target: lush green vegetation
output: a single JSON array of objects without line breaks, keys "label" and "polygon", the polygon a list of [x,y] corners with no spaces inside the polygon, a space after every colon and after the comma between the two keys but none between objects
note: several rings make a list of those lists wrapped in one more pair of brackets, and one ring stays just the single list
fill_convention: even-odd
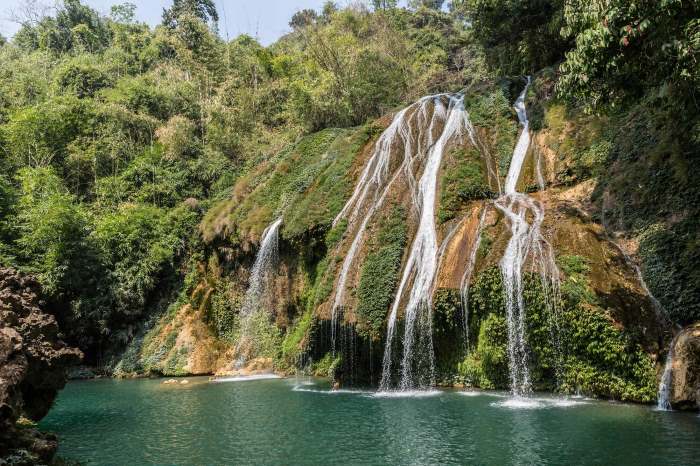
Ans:
[{"label": "lush green vegetation", "polygon": [[[433,89],[455,89],[482,76],[466,72],[465,60],[480,63],[477,51],[468,48],[468,32],[436,3],[400,9],[390,2],[379,6],[376,14],[363,7],[340,9],[329,2],[320,13],[307,12],[292,19],[293,32],[267,49],[245,35],[226,42],[216,33],[217,11],[209,0],[178,0],[164,12],[162,25],[153,29],[134,20],[134,4],[115,5],[107,18],[77,0],[64,0],[51,17],[34,10],[12,41],[0,44],[0,213],[0,259],[39,275],[70,337],[78,342],[96,363],[105,349],[127,343],[142,332],[142,322],[180,292],[187,264],[208,256],[200,237],[208,241],[222,233],[225,241],[256,238],[273,215],[285,215],[284,236],[298,239],[313,230],[326,230],[353,186],[348,174],[354,158],[377,129],[366,122]],[[233,306],[226,304],[226,285],[220,283],[212,296],[211,325],[218,335],[231,335]],[[360,129],[324,129],[360,125]]]},{"label": "lush green vegetation", "polygon": [[406,214],[403,208],[395,207],[378,226],[378,232],[368,246],[370,252],[362,266],[360,280],[357,292],[358,303],[355,312],[358,318],[358,332],[375,340],[381,340],[386,316],[393,302],[407,240]]},{"label": "lush green vegetation", "polygon": [[[63,0],[52,16],[33,16],[9,42],[0,37],[0,261],[38,275],[69,339],[82,346],[94,365],[128,347],[118,369],[125,373],[151,370],[175,374],[182,372],[190,350],[177,344],[181,310],[197,313],[218,342],[235,343],[245,276],[263,229],[275,218],[282,216],[281,247],[293,299],[272,319],[256,320],[263,354],[288,367],[296,363],[322,328],[317,313],[331,294],[339,261],[336,248],[348,225],[331,223],[349,196],[367,150],[386,122],[385,115],[429,92],[463,91],[478,146],[455,150],[446,157],[440,176],[439,223],[458,217],[471,201],[490,198],[498,190],[489,166],[504,177],[518,132],[511,104],[523,84],[517,73],[536,76],[528,98],[533,128],[556,157],[555,189],[594,179],[595,220],[636,240],[646,280],[674,322],[684,324],[700,319],[698,187],[691,173],[699,154],[698,80],[699,14],[697,1],[455,0],[445,12],[442,1],[414,0],[404,9],[392,0],[379,0],[342,8],[329,1],[320,11],[302,10],[290,20],[291,32],[267,48],[245,35],[226,41],[217,32],[218,13],[212,0],[174,0],[155,29],[135,21],[133,4],[116,5],[106,18],[77,0]],[[552,324],[537,277],[527,277],[528,329],[536,382],[545,388],[580,389],[624,399],[649,400],[653,395],[650,361],[633,333],[619,330],[602,301],[589,287],[584,259],[561,256],[563,304],[560,327],[568,353],[551,347]],[[356,334],[368,342],[380,340],[409,237],[406,212],[398,208],[378,213],[357,287]],[[477,386],[501,387],[507,384],[502,290],[497,269],[487,268],[473,285],[469,338],[472,351],[460,365],[460,377]],[[436,334],[448,341],[458,332],[459,301],[453,290],[436,294]],[[438,342],[443,374],[448,373],[461,349]],[[315,368],[325,373],[344,367],[343,359],[325,358]],[[497,240],[485,232],[478,258],[483,259]]]},{"label": "lush green vegetation", "polygon": [[[624,400],[648,402],[654,400],[656,395],[655,374],[652,361],[631,329],[620,330],[589,285],[587,275],[590,271],[584,256],[559,256],[559,266],[566,279],[561,284],[561,308],[554,314],[546,306],[540,279],[538,275],[526,275],[524,295],[527,319],[527,340],[530,348],[533,385],[540,388],[555,389],[570,393],[578,391]],[[484,388],[508,388],[507,340],[503,294],[500,271],[495,267],[480,274],[470,291],[470,333],[472,350],[459,367],[459,373],[467,384]]]},{"label": "lush green vegetation", "polygon": [[457,216],[462,205],[468,201],[493,197],[494,193],[487,184],[483,168],[484,163],[475,147],[468,150],[460,149],[452,152],[450,159],[446,162],[441,179],[441,196],[438,214],[438,222],[443,223]]}]

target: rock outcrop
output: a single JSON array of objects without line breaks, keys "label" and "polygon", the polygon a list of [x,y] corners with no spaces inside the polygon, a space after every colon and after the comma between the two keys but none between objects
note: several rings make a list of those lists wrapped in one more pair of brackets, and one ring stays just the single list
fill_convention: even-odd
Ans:
[{"label": "rock outcrop", "polygon": [[675,340],[674,355],[672,365],[672,380],[670,401],[674,409],[700,409],[700,322],[684,328]]},{"label": "rock outcrop", "polygon": [[60,338],[59,330],[55,317],[43,311],[39,283],[31,277],[7,268],[0,268],[0,464],[28,464],[34,461],[49,462],[57,449],[57,441],[55,436],[38,432],[25,422],[18,422],[22,417],[36,422],[47,414],[59,390],[66,384],[66,368],[81,361],[82,353],[77,349],[68,347]]}]

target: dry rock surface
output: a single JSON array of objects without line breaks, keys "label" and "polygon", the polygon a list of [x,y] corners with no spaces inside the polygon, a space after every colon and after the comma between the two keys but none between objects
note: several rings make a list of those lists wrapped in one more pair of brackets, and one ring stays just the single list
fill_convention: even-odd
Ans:
[{"label": "dry rock surface", "polygon": [[700,323],[696,323],[683,329],[675,342],[672,370],[671,404],[674,408],[683,409],[696,409],[700,408]]}]

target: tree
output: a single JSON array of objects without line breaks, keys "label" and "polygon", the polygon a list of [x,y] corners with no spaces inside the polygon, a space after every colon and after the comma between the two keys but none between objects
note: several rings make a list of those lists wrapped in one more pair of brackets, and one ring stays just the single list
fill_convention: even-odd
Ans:
[{"label": "tree", "polygon": [[13,186],[5,176],[0,175],[0,266],[7,266],[14,262],[14,246],[16,223],[15,212],[16,194]]},{"label": "tree", "polygon": [[398,0],[372,0],[372,4],[375,10],[386,10],[395,8],[397,6]]},{"label": "tree", "polygon": [[135,18],[136,5],[130,2],[128,2],[121,4],[112,6],[110,16],[113,21],[124,24],[131,24],[134,22]]},{"label": "tree", "polygon": [[163,11],[162,20],[163,24],[170,29],[175,29],[181,17],[186,14],[191,15],[198,18],[206,24],[212,24],[215,30],[219,19],[215,4],[213,0],[174,0],[172,7]]},{"label": "tree", "polygon": [[563,30],[564,35],[575,40],[575,47],[566,54],[566,59],[561,67],[562,77],[559,83],[559,89],[562,95],[594,106],[637,97],[654,88],[663,88],[662,94],[674,96],[678,102],[684,105],[697,101],[697,90],[700,85],[700,2],[677,0],[635,2],[635,7],[631,8],[626,0],[611,0],[606,3],[606,7],[583,0],[568,0],[564,12],[565,26]]},{"label": "tree", "polygon": [[7,42],[6,38],[0,34],[0,47],[4,46]]},{"label": "tree", "polygon": [[563,8],[564,0],[457,0],[452,4],[453,11],[471,23],[475,36],[483,45],[490,65],[497,73],[504,74],[531,73],[544,67],[553,65],[563,59],[565,51],[571,47],[571,39],[562,37],[560,31],[563,24]]},{"label": "tree", "polygon": [[63,53],[75,49],[80,49],[91,52],[97,52],[107,46],[109,42],[109,31],[104,21],[95,10],[83,4],[78,0],[64,0],[58,9],[55,18],[44,16],[39,19],[38,15],[30,21],[24,21],[16,37],[16,42],[20,47],[31,50],[39,48],[59,53]]},{"label": "tree", "polygon": [[292,18],[289,24],[294,30],[297,30],[306,27],[315,23],[318,18],[317,14],[314,10],[310,9],[305,9],[295,13]]},{"label": "tree", "polygon": [[338,7],[336,3],[330,0],[329,0],[324,3],[321,12],[321,16],[326,23],[330,21],[333,15],[338,11]]},{"label": "tree", "polygon": [[[442,7],[446,0],[410,0],[409,4],[412,8],[417,9],[421,7],[438,10],[442,8]],[[393,3],[391,2],[386,2],[379,0],[382,3]],[[394,5],[397,1],[393,1]]]}]

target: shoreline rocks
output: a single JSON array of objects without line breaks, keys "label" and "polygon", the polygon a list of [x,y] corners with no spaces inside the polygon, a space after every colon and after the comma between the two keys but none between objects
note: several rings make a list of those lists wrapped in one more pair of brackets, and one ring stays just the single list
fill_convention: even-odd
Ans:
[{"label": "shoreline rocks", "polygon": [[66,370],[81,361],[82,353],[77,349],[68,347],[61,339],[57,322],[54,316],[44,311],[39,283],[33,278],[9,268],[0,268],[0,464],[30,464],[34,462],[50,462],[58,448],[57,439],[54,435],[39,432],[30,422],[17,422],[22,418],[37,422],[47,414],[58,392],[67,383]]}]

